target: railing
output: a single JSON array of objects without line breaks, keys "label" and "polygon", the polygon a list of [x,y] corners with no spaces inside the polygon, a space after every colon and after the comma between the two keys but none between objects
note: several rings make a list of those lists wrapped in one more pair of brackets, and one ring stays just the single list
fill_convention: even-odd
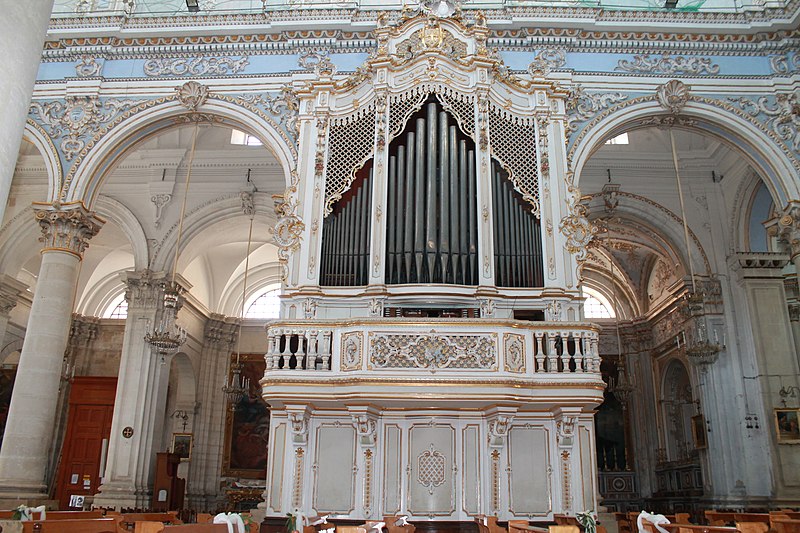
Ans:
[{"label": "railing", "polygon": [[328,372],[368,371],[373,372],[488,372],[515,375],[577,374],[586,373],[599,374],[598,331],[593,325],[582,323],[532,323],[519,321],[442,319],[413,320],[407,319],[363,319],[356,321],[274,321],[267,326],[268,350],[265,356],[267,373],[291,371]]}]

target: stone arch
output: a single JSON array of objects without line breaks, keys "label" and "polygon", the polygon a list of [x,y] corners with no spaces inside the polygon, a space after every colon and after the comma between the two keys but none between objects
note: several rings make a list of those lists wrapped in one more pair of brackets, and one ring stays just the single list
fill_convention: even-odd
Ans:
[{"label": "stone arch", "polygon": [[590,157],[606,140],[626,131],[674,123],[672,127],[686,129],[711,136],[735,148],[741,156],[758,172],[778,205],[785,205],[791,200],[800,198],[800,185],[795,178],[797,161],[786,153],[757,123],[737,114],[735,108],[721,101],[692,95],[677,117],[665,113],[665,109],[658,103],[655,96],[648,96],[627,101],[613,106],[590,121],[577,136],[569,151],[568,158],[571,163],[574,184],[579,185],[581,171]]},{"label": "stone arch", "polygon": [[56,149],[49,135],[44,131],[42,127],[28,118],[23,134],[23,138],[35,146],[43,158],[48,178],[48,198],[58,198],[58,192],[60,189],[63,177],[63,172],[60,158]]},{"label": "stone arch", "polygon": [[95,203],[95,209],[99,215],[107,220],[112,221],[121,228],[124,234],[128,236],[133,250],[134,260],[134,269],[138,270],[146,268],[150,262],[150,255],[146,236],[143,227],[134,213],[123,204],[113,198],[103,195],[99,195]]},{"label": "stone arch", "polygon": [[[252,265],[248,273],[249,278],[248,283],[247,292],[244,297],[245,302],[269,286],[281,284],[280,267],[279,263],[277,262],[253,266]],[[239,274],[231,280],[228,286],[220,299],[220,308],[223,315],[238,317],[242,310],[243,297],[242,299],[243,274]],[[245,307],[244,312],[248,311]]]},{"label": "stone arch", "polygon": [[6,364],[7,359],[14,353],[21,353],[23,345],[23,339],[19,338],[14,340],[3,346],[0,352],[0,364]]},{"label": "stone arch", "polygon": [[[241,200],[239,194],[232,194],[207,201],[185,215],[180,253],[204,230],[216,223],[236,217],[245,217],[242,211]],[[174,257],[177,238],[177,221],[168,231],[163,240],[154,252],[150,268],[155,271],[168,270]],[[256,214],[256,218],[266,221],[268,226],[273,226],[275,221],[272,200],[267,194],[258,192],[253,195]]]},{"label": "stone arch", "polygon": [[[90,209],[97,199],[101,185],[112,168],[122,159],[129,149],[146,139],[168,129],[191,122],[192,116],[175,98],[171,97],[147,102],[132,108],[96,136],[98,142],[87,145],[86,151],[67,176],[59,195],[62,202],[81,201]],[[291,174],[295,164],[296,150],[285,135],[270,118],[245,102],[231,97],[216,97],[212,95],[198,109],[198,119],[211,120],[214,125],[223,125],[242,130],[260,139],[266,149],[271,151],[283,168],[287,187],[291,182]]]},{"label": "stone arch", "polygon": [[[754,173],[750,173],[737,188],[730,220],[730,227],[734,229],[733,242],[736,251],[747,252],[754,251],[751,246],[750,239],[750,229],[749,227],[753,212],[753,206],[762,184],[766,187],[762,179]],[[776,204],[774,196],[772,199],[774,208],[779,210],[780,206]],[[766,191],[770,192],[768,186]]]}]

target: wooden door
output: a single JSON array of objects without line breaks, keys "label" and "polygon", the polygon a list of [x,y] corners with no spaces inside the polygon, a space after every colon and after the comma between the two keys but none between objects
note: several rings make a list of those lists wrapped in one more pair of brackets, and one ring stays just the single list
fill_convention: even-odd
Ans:
[{"label": "wooden door", "polygon": [[117,378],[95,377],[75,377],[70,390],[67,426],[59,467],[56,497],[62,509],[69,509],[70,495],[92,495],[98,492],[100,481],[99,475],[104,444],[108,442],[112,420]]}]

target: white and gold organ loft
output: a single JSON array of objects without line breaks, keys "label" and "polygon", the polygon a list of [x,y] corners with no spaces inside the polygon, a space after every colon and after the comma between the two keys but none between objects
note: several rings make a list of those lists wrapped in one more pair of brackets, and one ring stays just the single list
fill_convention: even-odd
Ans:
[{"label": "white and gold organ loft", "polygon": [[281,246],[285,280],[282,319],[269,324],[263,395],[272,409],[266,501],[267,516],[321,513],[363,519],[404,512],[413,520],[468,520],[476,514],[497,514],[502,520],[541,517],[596,508],[597,498],[593,413],[603,398],[597,328],[581,318],[577,270],[592,234],[566,170],[566,91],[551,77],[545,61],[523,78],[512,74],[486,47],[488,29],[480,13],[466,21],[459,12],[448,18],[406,11],[379,19],[377,51],[350,77],[339,76],[325,56],[320,56],[313,72],[293,77],[294,104],[298,106],[299,161],[291,188],[279,200],[276,239]]}]

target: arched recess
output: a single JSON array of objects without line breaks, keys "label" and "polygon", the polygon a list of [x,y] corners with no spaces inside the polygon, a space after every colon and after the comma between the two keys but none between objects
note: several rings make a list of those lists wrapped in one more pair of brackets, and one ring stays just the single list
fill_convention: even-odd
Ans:
[{"label": "arched recess", "polygon": [[[179,273],[192,259],[191,254],[184,252],[196,247],[202,248],[204,244],[196,239],[206,230],[216,224],[240,217],[243,226],[247,226],[249,219],[243,214],[240,195],[236,194],[220,198],[204,203],[192,211],[186,212],[178,268]],[[158,246],[153,256],[150,268],[155,271],[168,271],[171,267],[174,256],[177,239],[177,221],[168,231],[164,239]],[[265,193],[255,192],[254,201],[256,222],[271,227],[275,224],[275,218],[272,199]]]},{"label": "arched recess", "polygon": [[[16,339],[3,346],[0,352],[0,364],[17,364],[23,345],[23,339]],[[10,360],[15,359],[13,363]]]},{"label": "arched recess", "polygon": [[35,146],[43,158],[48,177],[48,199],[58,198],[58,192],[60,189],[63,177],[61,161],[57,151],[51,139],[41,127],[33,121],[29,119],[27,120],[23,134],[23,138]]},{"label": "arched recess", "polygon": [[683,361],[674,358],[665,364],[661,381],[660,401],[662,408],[660,425],[663,429],[663,440],[667,461],[687,460],[693,448],[692,426],[692,417],[696,414],[697,408],[693,398],[691,382],[689,372]]},{"label": "arched recess", "polygon": [[123,232],[128,237],[133,251],[134,259],[134,269],[139,270],[149,267],[150,259],[146,235],[141,224],[132,211],[120,202],[110,197],[103,195],[99,195],[94,207],[97,212],[100,216],[108,221],[113,221]]},{"label": "arched recess", "polygon": [[[795,178],[797,171],[794,161],[761,129],[752,122],[722,108],[725,104],[709,98],[691,97],[672,126],[709,135],[734,148],[761,177],[778,205],[784,206],[791,200],[800,198],[800,182]],[[673,119],[656,100],[655,95],[626,101],[613,107],[597,116],[579,133],[568,154],[573,172],[574,185],[580,185],[581,172],[592,154],[608,140],[624,132],[661,125],[662,119]]]},{"label": "arched recess", "polygon": [[[763,224],[777,215],[776,210],[783,206],[777,205],[773,196],[769,193],[769,189],[759,176],[751,172],[742,182],[737,190],[731,215],[731,227],[735,229],[734,236],[735,250],[742,252],[757,252],[778,251],[772,249],[770,239]],[[755,245],[752,234],[756,224],[761,225],[764,241],[763,246]],[[771,200],[771,206],[763,206],[767,200]]]},{"label": "arched recess", "polygon": [[[66,178],[61,193],[62,202],[73,201],[82,201],[87,207],[92,208],[98,196],[103,181],[132,148],[145,140],[166,130],[191,123],[191,114],[178,101],[171,99],[166,101],[162,99],[144,103],[135,107],[123,114],[123,120],[117,125],[101,131],[97,136],[100,140],[95,144],[87,145],[88,152]],[[237,102],[232,99],[220,100],[212,96],[198,110],[207,121],[212,119],[214,125],[226,126],[241,130],[259,139],[276,158],[284,171],[285,184],[289,186],[295,158],[294,149],[276,126],[272,125],[270,120],[244,107],[244,102]]]},{"label": "arched recess", "polygon": [[[164,445],[163,449],[171,445],[171,433],[191,433],[194,422],[195,408],[197,400],[197,381],[195,371],[191,360],[185,352],[179,352],[171,359],[165,419],[171,423],[165,424]],[[184,420],[186,425],[184,429]]]},{"label": "arched recess", "polygon": [[[251,264],[248,274],[247,289],[244,299],[245,302],[249,301],[253,296],[261,292],[266,287],[281,284],[280,265],[275,261],[254,266]],[[244,273],[241,268],[235,276],[230,279],[220,299],[220,313],[229,316],[238,317],[242,312]],[[277,249],[275,252],[277,257]]]}]

